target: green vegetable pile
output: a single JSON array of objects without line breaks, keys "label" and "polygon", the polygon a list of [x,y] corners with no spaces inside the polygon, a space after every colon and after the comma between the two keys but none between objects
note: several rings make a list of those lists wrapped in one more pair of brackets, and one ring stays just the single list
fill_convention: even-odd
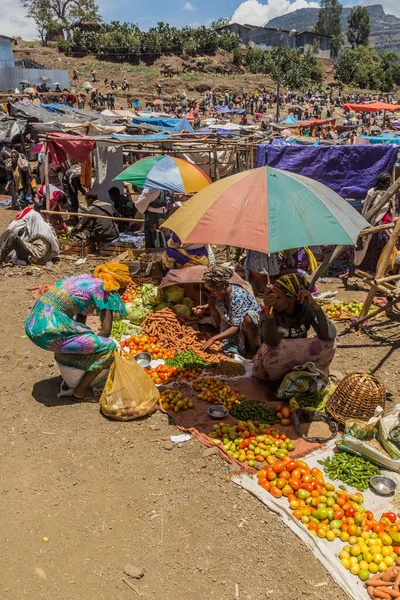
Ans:
[{"label": "green vegetable pile", "polygon": [[254,400],[247,400],[249,401],[244,401],[237,405],[234,405],[230,411],[230,414],[240,421],[259,421],[268,425],[274,425],[277,421],[276,413],[274,409],[266,406],[261,402]]},{"label": "green vegetable pile", "polygon": [[316,393],[303,394],[299,394],[294,397],[295,400],[300,407],[312,407],[317,408],[323,401],[324,397],[323,393],[315,392]]},{"label": "green vegetable pile", "polygon": [[111,336],[118,341],[120,341],[123,335],[135,335],[140,330],[128,323],[121,321],[114,321],[112,327]]},{"label": "green vegetable pile", "polygon": [[356,488],[359,491],[365,491],[369,486],[370,478],[379,473],[379,468],[373,464],[367,459],[350,454],[346,452],[335,453],[333,457],[329,457],[325,460],[319,460],[318,463],[324,466],[324,471],[329,477],[332,480],[340,479],[345,483]]},{"label": "green vegetable pile", "polygon": [[170,358],[165,360],[166,366],[171,367],[175,367],[185,369],[198,368],[202,368],[209,367],[211,363],[208,362],[201,358],[196,352],[192,350],[182,351],[181,353],[177,353],[174,358]]}]

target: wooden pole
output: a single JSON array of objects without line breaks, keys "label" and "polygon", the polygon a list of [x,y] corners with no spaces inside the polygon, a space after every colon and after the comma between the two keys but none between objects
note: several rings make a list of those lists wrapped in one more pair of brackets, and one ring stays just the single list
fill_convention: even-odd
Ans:
[{"label": "wooden pole", "polygon": [[365,216],[365,219],[370,222],[371,219],[377,214],[378,214],[382,207],[384,206],[394,193],[396,193],[400,188],[400,176],[388,189],[382,196],[381,198],[374,208],[371,208]]},{"label": "wooden pole", "polygon": [[[389,240],[383,250],[381,255],[379,264],[376,273],[375,280],[383,279],[382,278],[385,274],[390,258],[392,251],[395,246],[398,237],[400,233],[400,218],[396,224],[390,237]],[[377,284],[373,284],[369,291],[362,310],[360,315],[360,319],[367,315],[378,288]]]},{"label": "wooden pole", "polygon": [[102,215],[97,215],[89,213],[66,212],[60,211],[52,211],[47,209],[45,210],[41,210],[40,212],[45,214],[69,216],[77,216],[82,218],[86,217],[90,218],[111,220],[115,221],[134,222],[144,224],[144,220],[140,219],[128,218],[117,217]]},{"label": "wooden pole", "polygon": [[378,307],[377,310],[376,310],[362,318],[360,318],[357,322],[351,323],[350,322],[350,327],[358,329],[361,324],[366,321],[376,316],[380,313],[385,311],[395,305],[399,300],[399,294],[397,294],[396,297],[389,302],[385,305],[381,307]]},{"label": "wooden pole", "polygon": [[49,159],[48,144],[49,143],[45,142],[44,147],[45,158],[44,167],[44,177],[45,181],[46,197],[46,208],[49,212],[50,208],[50,195],[49,174]]},{"label": "wooden pole", "polygon": [[326,258],[323,261],[314,272],[313,272],[309,281],[310,287],[312,287],[320,277],[322,277],[326,272],[335,259],[339,256],[346,246],[340,245],[335,247],[331,254]]},{"label": "wooden pole", "polygon": [[213,157],[215,173],[215,179],[218,180],[220,179],[220,175],[218,159],[217,152],[216,148],[214,146],[212,153],[213,151]]}]

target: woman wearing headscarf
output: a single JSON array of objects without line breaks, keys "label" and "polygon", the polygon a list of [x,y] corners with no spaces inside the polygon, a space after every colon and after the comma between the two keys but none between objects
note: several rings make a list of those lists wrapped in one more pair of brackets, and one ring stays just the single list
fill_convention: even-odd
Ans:
[{"label": "woman wearing headscarf", "polygon": [[218,265],[212,265],[206,269],[203,278],[203,282],[210,293],[208,304],[216,327],[220,332],[207,341],[203,348],[207,350],[215,341],[222,341],[223,349],[226,354],[235,353],[255,355],[258,337],[258,330],[260,306],[251,294],[239,286],[229,283],[233,273],[231,269]]},{"label": "woman wearing headscarf", "polygon": [[[115,342],[109,339],[114,316],[120,318],[128,316],[120,296],[131,281],[128,266],[117,263],[109,263],[96,268],[93,275],[86,274],[69,277],[58,282],[37,300],[27,318],[25,327],[27,336],[40,348],[54,352],[56,361],[61,365],[85,371],[84,375],[73,391],[72,398],[78,401],[90,400],[96,396],[96,391],[104,386],[107,372],[114,359]],[[101,328],[97,335],[86,323],[87,316],[94,312],[100,316]]]},{"label": "woman wearing headscarf", "polygon": [[[311,362],[320,370],[327,374],[335,352],[336,329],[309,292],[307,280],[300,273],[290,273],[277,279],[273,285],[266,288],[264,299],[264,310],[260,318],[261,340],[262,344],[255,358],[253,373],[257,378],[273,382],[280,382],[287,373],[291,372],[293,368]],[[311,327],[315,330],[316,337],[306,338]]]},{"label": "woman wearing headscarf", "polygon": [[[51,184],[49,185],[50,201],[50,210],[56,212],[68,212],[68,199],[66,195],[63,191]],[[49,215],[49,221],[54,228],[55,229],[60,231],[68,229],[62,215]],[[37,192],[40,209],[45,208],[46,204],[46,185],[42,185],[38,188]]]},{"label": "woman wearing headscarf", "polygon": [[39,212],[33,209],[33,207],[28,207],[16,216],[14,220],[10,223],[7,229],[0,237],[0,263],[3,265],[11,252],[15,252],[15,256],[18,261],[22,261],[27,264],[29,263],[43,265],[59,255],[59,246],[56,234],[50,224],[45,221]]},{"label": "woman wearing headscarf", "polygon": [[[375,274],[379,258],[383,249],[387,243],[391,234],[391,230],[387,230],[378,232],[372,235],[359,238],[356,248],[354,261],[357,268],[371,274]],[[365,218],[367,213],[376,206],[385,192],[391,186],[391,174],[383,172],[377,178],[375,187],[369,190],[362,209],[362,214]],[[393,222],[393,218],[399,214],[395,196],[392,196],[376,215],[368,219],[371,226],[376,226]]]}]

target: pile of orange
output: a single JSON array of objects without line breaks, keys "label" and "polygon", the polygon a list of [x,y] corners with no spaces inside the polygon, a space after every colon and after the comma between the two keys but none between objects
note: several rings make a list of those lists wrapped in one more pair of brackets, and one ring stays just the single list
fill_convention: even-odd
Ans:
[{"label": "pile of orange", "polygon": [[173,358],[175,354],[175,350],[167,350],[158,344],[158,339],[155,337],[145,335],[137,336],[134,335],[120,343],[120,347],[127,349],[130,353],[134,355],[141,352],[149,352],[153,359],[162,359]]}]

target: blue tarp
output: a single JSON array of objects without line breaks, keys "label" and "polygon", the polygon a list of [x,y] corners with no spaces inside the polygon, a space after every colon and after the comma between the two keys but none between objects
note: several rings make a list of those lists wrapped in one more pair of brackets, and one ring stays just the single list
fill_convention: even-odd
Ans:
[{"label": "blue tarp", "polygon": [[371,144],[389,144],[400,145],[400,136],[391,134],[380,134],[382,135],[374,136],[367,136],[363,135],[359,136],[360,138],[368,140]]},{"label": "blue tarp", "polygon": [[178,120],[178,123],[172,128],[168,131],[179,133],[183,131],[190,133],[194,133],[194,130],[192,126],[186,117],[185,115],[182,119]]},{"label": "blue tarp", "polygon": [[235,114],[242,115],[247,113],[247,110],[243,108],[231,108],[227,105],[224,106],[220,105],[215,105],[213,109],[220,113],[229,114]]},{"label": "blue tarp", "polygon": [[161,128],[169,132],[177,132],[186,131],[190,133],[194,132],[193,128],[189,122],[186,117],[180,118],[152,118],[134,117],[132,121],[135,125],[146,124],[150,124]]},{"label": "blue tarp", "polygon": [[298,120],[292,115],[288,115],[285,119],[281,121],[281,124],[296,124]]},{"label": "blue tarp", "polygon": [[282,143],[266,146],[262,145],[258,147],[257,160],[257,166],[264,166],[266,162],[269,166],[299,174],[323,183],[345,198],[365,199],[369,189],[375,186],[377,176],[383,171],[391,173],[396,162],[398,151],[397,147],[390,145],[371,146],[367,145],[331,146],[312,146],[288,145]]},{"label": "blue tarp", "polygon": [[135,124],[139,125],[144,123],[149,124],[170,130],[172,128],[178,124],[182,120],[177,118],[164,118],[158,117],[160,118],[144,117],[134,117],[132,121],[134,125]]},{"label": "blue tarp", "polygon": [[[122,140],[126,139],[127,141],[132,140],[144,141],[153,140],[161,140],[168,139],[172,136],[165,132],[158,133],[145,135],[136,135],[138,136],[133,135],[115,134],[111,134],[106,136],[107,138],[122,139]],[[103,133],[101,137],[104,137]]]}]

